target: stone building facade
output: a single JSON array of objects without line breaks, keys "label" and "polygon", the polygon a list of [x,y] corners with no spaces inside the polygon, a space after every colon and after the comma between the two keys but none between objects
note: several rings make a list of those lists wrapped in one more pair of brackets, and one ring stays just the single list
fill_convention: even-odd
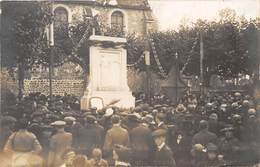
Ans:
[{"label": "stone building facade", "polygon": [[[148,31],[155,31],[159,28],[157,22],[149,5],[148,0],[80,0],[82,1],[74,0],[70,0],[62,1],[58,0],[53,2],[54,24],[54,28],[61,24],[76,25],[87,18],[91,19],[95,17],[100,25],[105,25],[111,27],[116,26],[121,28],[125,34],[130,34],[134,33],[139,36],[145,37]],[[84,87],[82,83],[84,79],[80,69],[78,69],[78,65],[68,62],[59,67],[55,68],[53,78],[54,78],[53,91],[54,94],[63,94],[63,92],[76,95],[81,97],[84,90]],[[35,70],[30,72],[31,76],[25,82],[25,94],[38,91],[48,95],[48,89],[42,89],[43,85],[48,86],[48,69]],[[137,92],[145,90],[144,72],[140,73],[135,71],[132,69],[128,69],[128,84],[133,92]]]},{"label": "stone building facade", "polygon": [[148,0],[88,0],[84,0],[82,1],[55,1],[53,10],[55,17],[55,21],[59,22],[66,21],[70,24],[76,24],[80,21],[84,21],[84,16],[90,17],[96,16],[101,25],[102,24],[107,25],[111,27],[114,26],[118,26],[122,28],[126,33],[135,33],[142,36],[145,35],[147,30],[153,31],[157,29],[157,23],[155,18],[149,5]]}]

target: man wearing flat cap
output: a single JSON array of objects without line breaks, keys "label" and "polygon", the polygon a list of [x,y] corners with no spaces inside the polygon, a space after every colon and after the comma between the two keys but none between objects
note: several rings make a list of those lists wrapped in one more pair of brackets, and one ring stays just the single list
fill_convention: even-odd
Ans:
[{"label": "man wearing flat cap", "polygon": [[65,123],[66,121],[65,131],[71,133],[72,133],[73,125],[76,120],[75,118],[71,116],[68,116],[64,118]]},{"label": "man wearing flat cap", "polygon": [[156,147],[155,154],[154,152],[154,157],[153,166],[173,167],[177,166],[176,165],[171,149],[167,146],[165,142],[166,142],[166,137],[167,131],[163,129],[157,129],[159,130],[155,130],[152,134],[152,136],[154,140]]},{"label": "man wearing flat cap", "polygon": [[168,128],[164,121],[166,116],[164,113],[158,113],[155,119],[157,123],[157,129],[163,129],[167,131],[168,131]]},{"label": "man wearing flat cap", "polygon": [[106,155],[106,156],[111,157],[112,152],[116,147],[117,146],[129,147],[130,145],[130,143],[129,134],[127,130],[121,127],[120,122],[121,124],[120,116],[116,115],[113,115],[111,118],[112,124],[113,124],[112,128],[108,130],[105,137],[105,141],[104,144],[103,149]]},{"label": "man wearing flat cap", "polygon": [[206,150],[207,156],[206,163],[203,165],[206,167],[215,167],[223,165],[224,162],[219,160],[218,157],[218,149],[217,145],[216,145],[212,143],[208,143],[207,147],[206,148],[207,152]]},{"label": "man wearing flat cap", "polygon": [[77,138],[78,143],[76,143],[77,150],[82,154],[84,154],[88,156],[89,157],[94,148],[101,148],[102,144],[103,144],[104,132],[104,128],[98,124],[96,122],[96,117],[92,115],[88,115],[85,120],[85,124],[79,129],[79,133],[78,140]]},{"label": "man wearing flat cap", "polygon": [[215,143],[217,142],[217,138],[216,134],[213,133],[208,131],[208,122],[205,120],[201,120],[199,123],[199,132],[194,135],[192,139],[192,145],[197,144],[203,144],[201,145],[205,146],[209,143],[212,142],[210,143]]},{"label": "man wearing flat cap", "polygon": [[157,126],[156,128],[156,123],[155,123],[153,115],[149,114],[147,114],[143,119],[144,123],[146,123],[148,125],[149,129],[153,131],[156,130]]},{"label": "man wearing flat cap", "polygon": [[206,157],[205,148],[202,144],[194,144],[192,147],[191,151],[190,152],[192,157],[191,160],[191,166],[194,167],[201,167],[205,166],[206,161]]},{"label": "man wearing flat cap", "polygon": [[154,145],[152,137],[152,133],[146,120],[141,120],[143,121],[140,121],[137,127],[133,128],[130,132],[130,137],[132,153],[132,163],[130,163],[134,166],[145,166],[149,165],[149,162],[151,162],[152,155],[152,151],[154,147]]},{"label": "man wearing flat cap", "polygon": [[234,132],[234,129],[232,125],[227,125],[224,129],[220,130],[226,135],[224,137],[220,139],[219,146],[220,151],[224,156],[227,161],[232,161],[237,160],[238,156],[239,158],[240,147],[240,143],[238,139],[234,137],[233,130]]},{"label": "man wearing flat cap", "polygon": [[48,157],[48,167],[55,167],[59,166],[63,164],[63,160],[62,156],[66,150],[70,149],[72,145],[72,134],[67,132],[65,132],[64,127],[65,129],[66,122],[62,121],[56,121],[52,123],[51,126],[54,126],[57,130],[56,134],[53,135],[50,140],[50,149]]},{"label": "man wearing flat cap", "polygon": [[223,126],[221,122],[219,122],[218,115],[215,113],[211,113],[208,120],[208,130],[213,133],[217,135],[218,137],[220,134],[220,130],[221,130]]},{"label": "man wearing flat cap", "polygon": [[106,131],[112,127],[111,118],[114,113],[114,110],[111,108],[107,108],[109,109],[106,109],[105,113],[102,118],[97,122],[101,123],[99,124],[104,127],[105,131]]}]

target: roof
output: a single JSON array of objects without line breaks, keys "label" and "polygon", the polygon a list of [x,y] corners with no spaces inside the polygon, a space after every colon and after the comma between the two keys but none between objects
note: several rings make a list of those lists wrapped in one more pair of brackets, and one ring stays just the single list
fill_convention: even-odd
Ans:
[{"label": "roof", "polygon": [[[144,6],[148,5],[148,0],[116,0],[119,6],[120,5],[135,6],[141,6],[146,5]],[[95,1],[103,4],[106,3],[104,2],[108,3],[113,0],[97,0]]]},{"label": "roof", "polygon": [[[148,0],[56,0],[55,2],[61,3],[78,4],[93,6],[104,6],[113,8],[114,7],[129,9],[146,10],[151,10],[150,6],[149,5]],[[110,1],[116,1],[117,3],[116,5],[113,3],[110,4]]]}]

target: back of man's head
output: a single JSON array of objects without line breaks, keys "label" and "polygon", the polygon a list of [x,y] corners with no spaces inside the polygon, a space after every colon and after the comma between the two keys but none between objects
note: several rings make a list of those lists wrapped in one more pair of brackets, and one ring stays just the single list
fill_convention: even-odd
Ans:
[{"label": "back of man's head", "polygon": [[26,129],[28,125],[28,121],[26,119],[22,118],[23,119],[19,120],[18,124],[18,128],[21,129]]},{"label": "back of man's head", "polygon": [[113,124],[119,124],[120,122],[120,116],[116,115],[113,115],[111,118],[112,125]]},{"label": "back of man's head", "polygon": [[209,128],[208,127],[208,122],[205,120],[201,120],[199,123],[199,129],[202,130]]}]

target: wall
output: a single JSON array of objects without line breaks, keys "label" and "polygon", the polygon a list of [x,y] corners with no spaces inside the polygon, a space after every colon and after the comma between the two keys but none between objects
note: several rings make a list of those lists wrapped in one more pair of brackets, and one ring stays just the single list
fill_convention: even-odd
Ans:
[{"label": "wall", "polygon": [[[56,80],[58,79],[52,81],[53,89],[53,94],[58,95],[62,95],[66,92],[68,94],[76,95],[77,96],[82,96],[84,92],[83,84],[83,80],[78,79],[74,79],[68,80],[70,79]],[[128,69],[127,73],[128,85],[131,91],[134,92],[145,92],[147,88],[146,79],[146,73],[144,72],[140,72],[136,70],[132,69]],[[44,94],[48,95],[49,93],[49,80],[47,79],[26,79],[24,83],[24,92],[27,96],[29,93],[36,92],[41,92]],[[153,93],[159,93],[161,89],[160,84],[160,80],[156,74],[152,74],[151,81],[151,89]]]},{"label": "wall", "polygon": [[[56,95],[64,95],[64,93],[65,93],[78,96],[82,96],[84,91],[83,86],[83,80],[54,80],[52,81],[53,89],[53,94]],[[25,80],[24,85],[24,92],[26,95],[30,93],[36,92],[40,92],[46,95],[50,94],[49,93],[49,80],[45,79],[32,79],[30,80]]]}]

